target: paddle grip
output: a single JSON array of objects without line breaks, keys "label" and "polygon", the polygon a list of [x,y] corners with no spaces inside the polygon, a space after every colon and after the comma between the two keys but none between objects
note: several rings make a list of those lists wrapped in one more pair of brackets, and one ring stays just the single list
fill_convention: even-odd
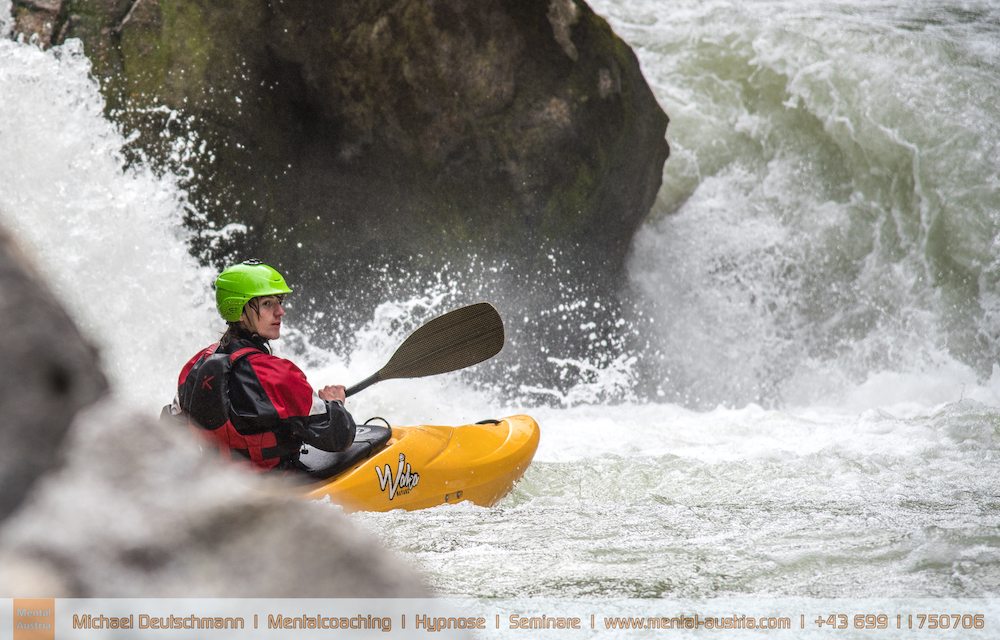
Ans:
[{"label": "paddle grip", "polygon": [[357,384],[345,390],[345,397],[349,397],[355,394],[380,381],[379,373],[375,373]]}]

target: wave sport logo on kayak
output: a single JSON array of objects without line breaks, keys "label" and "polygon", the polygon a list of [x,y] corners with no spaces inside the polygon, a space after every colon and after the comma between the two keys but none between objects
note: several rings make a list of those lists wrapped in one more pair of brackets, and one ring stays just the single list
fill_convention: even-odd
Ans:
[{"label": "wave sport logo on kayak", "polygon": [[381,491],[389,490],[389,500],[393,500],[397,493],[404,495],[417,485],[419,481],[419,474],[411,472],[411,465],[405,462],[405,454],[400,453],[396,476],[393,478],[390,466],[386,464],[383,469],[376,466],[375,470],[379,481]]}]

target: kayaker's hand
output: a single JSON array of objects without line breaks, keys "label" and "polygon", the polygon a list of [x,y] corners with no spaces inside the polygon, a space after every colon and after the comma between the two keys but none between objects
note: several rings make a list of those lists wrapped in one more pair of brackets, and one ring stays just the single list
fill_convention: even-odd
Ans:
[{"label": "kayaker's hand", "polygon": [[345,387],[341,385],[331,385],[322,388],[318,392],[318,396],[325,401],[332,401],[336,400],[341,402],[343,404],[346,400]]}]

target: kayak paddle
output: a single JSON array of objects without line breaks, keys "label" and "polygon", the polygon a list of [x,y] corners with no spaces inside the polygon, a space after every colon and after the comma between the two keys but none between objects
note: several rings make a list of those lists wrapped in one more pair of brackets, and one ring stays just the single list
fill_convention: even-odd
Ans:
[{"label": "kayak paddle", "polygon": [[465,368],[491,358],[501,350],[504,344],[504,330],[503,323],[497,310],[488,303],[479,303],[448,312],[431,320],[412,333],[396,351],[385,366],[376,373],[346,390],[346,396],[350,396],[380,381],[397,378],[414,378],[440,374]]}]

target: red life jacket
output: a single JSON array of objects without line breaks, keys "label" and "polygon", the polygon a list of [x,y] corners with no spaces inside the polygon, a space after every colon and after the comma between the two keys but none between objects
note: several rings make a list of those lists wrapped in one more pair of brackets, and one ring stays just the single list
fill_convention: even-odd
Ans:
[{"label": "red life jacket", "polygon": [[[217,353],[218,343],[208,348],[191,360],[181,373],[178,390],[180,408],[188,418],[188,423],[197,440],[208,449],[218,451],[221,456],[246,466],[247,470],[264,471],[272,469],[280,464],[296,461],[302,442],[287,430],[279,428],[280,416],[255,376],[243,375],[250,380],[236,380],[232,370],[238,361],[255,353],[265,354],[255,347],[244,347],[232,353]],[[230,392],[232,385],[242,385],[257,388],[240,389],[241,397],[250,397],[250,410],[234,408]]]}]

